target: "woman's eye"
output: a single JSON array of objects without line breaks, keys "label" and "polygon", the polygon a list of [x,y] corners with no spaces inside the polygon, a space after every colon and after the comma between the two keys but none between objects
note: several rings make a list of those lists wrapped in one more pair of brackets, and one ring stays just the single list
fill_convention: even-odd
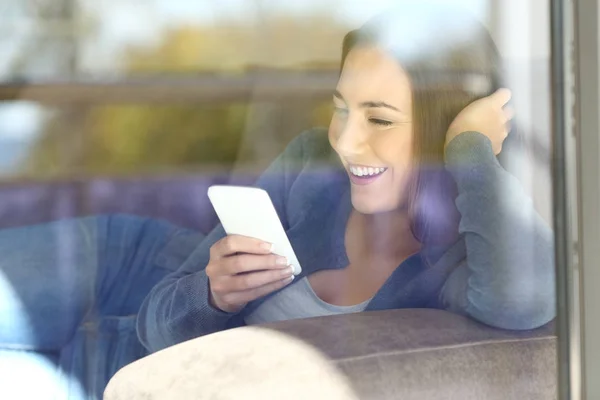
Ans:
[{"label": "woman's eye", "polygon": [[370,118],[369,121],[370,123],[381,126],[389,126],[393,124],[393,122],[376,118]]}]

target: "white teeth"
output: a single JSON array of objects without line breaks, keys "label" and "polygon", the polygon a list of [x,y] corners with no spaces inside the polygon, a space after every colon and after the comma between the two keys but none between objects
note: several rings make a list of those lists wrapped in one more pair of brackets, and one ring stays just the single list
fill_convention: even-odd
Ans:
[{"label": "white teeth", "polygon": [[370,176],[377,175],[384,172],[385,168],[362,167],[350,167],[350,171],[353,175],[361,177],[366,176]]}]

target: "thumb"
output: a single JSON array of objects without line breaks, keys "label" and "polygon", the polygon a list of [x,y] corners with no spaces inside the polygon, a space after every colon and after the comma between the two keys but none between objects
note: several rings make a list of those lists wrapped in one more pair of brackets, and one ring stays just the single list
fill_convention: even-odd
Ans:
[{"label": "thumb", "polygon": [[505,88],[500,88],[490,96],[491,98],[501,106],[503,106],[510,101],[511,97],[512,97],[512,93],[509,89]]}]

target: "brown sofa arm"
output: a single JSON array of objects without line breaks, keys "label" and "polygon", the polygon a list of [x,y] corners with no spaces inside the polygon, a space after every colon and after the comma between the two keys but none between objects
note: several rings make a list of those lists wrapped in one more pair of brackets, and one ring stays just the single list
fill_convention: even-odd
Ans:
[{"label": "brown sofa arm", "polygon": [[244,399],[376,399],[458,399],[463,400],[556,399],[556,365],[555,342],[552,324],[533,331],[505,331],[488,327],[464,317],[437,310],[417,309],[383,311],[288,321],[264,325],[260,328],[240,328],[196,339],[162,351],[124,368],[110,382],[105,395],[106,400],[134,399],[234,399],[243,392]]},{"label": "brown sofa arm", "polygon": [[467,318],[444,311],[429,309],[403,309],[291,321],[266,326],[295,336],[316,347],[350,378],[360,399],[429,399],[462,400],[553,399],[557,398],[556,357],[556,340],[553,323],[532,331],[509,331],[492,328]]}]

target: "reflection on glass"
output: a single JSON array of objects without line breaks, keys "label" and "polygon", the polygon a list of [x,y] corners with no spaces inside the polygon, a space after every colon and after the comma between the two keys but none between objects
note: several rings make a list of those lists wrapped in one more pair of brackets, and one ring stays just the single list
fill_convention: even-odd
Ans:
[{"label": "reflection on glass", "polygon": [[[15,9],[27,24],[12,41],[30,45],[12,55],[2,71],[9,84],[0,88],[9,100],[24,98],[30,102],[6,102],[0,109],[0,141],[16,148],[3,166],[3,202],[0,206],[0,244],[3,254],[0,284],[9,288],[0,299],[0,362],[21,348],[30,352],[22,365],[58,366],[49,388],[62,395],[84,391],[99,398],[108,380],[120,368],[155,351],[235,327],[277,322],[286,329],[313,323],[311,317],[328,317],[314,343],[321,351],[367,349],[351,342],[351,332],[366,332],[378,348],[399,355],[398,345],[415,354],[432,343],[442,349],[470,348],[474,343],[491,342],[503,357],[492,367],[478,363],[460,378],[440,370],[432,395],[458,379],[467,392],[480,383],[528,378],[502,390],[517,395],[531,379],[541,383],[528,391],[544,398],[553,393],[552,345],[529,346],[527,339],[551,337],[554,314],[553,231],[538,213],[539,199],[531,199],[520,173],[529,173],[528,156],[533,154],[537,168],[544,168],[544,147],[523,133],[501,56],[487,28],[487,2],[461,1],[477,15],[445,2],[406,1],[389,10],[390,1],[358,6],[339,1],[326,5],[284,6],[276,2],[152,2],[140,12],[137,2],[62,2]],[[205,193],[212,184],[252,185],[267,191],[303,269],[300,275],[265,239],[240,236],[219,224]],[[425,357],[414,359],[414,370],[432,368]],[[349,375],[361,397],[370,386]],[[487,349],[473,351],[477,360],[496,357]],[[496,382],[479,389],[484,399]],[[67,371],[69,382],[59,379],[59,370]],[[331,326],[347,327],[332,337]],[[460,351],[446,363],[464,359]],[[370,350],[362,356],[377,357],[377,351]],[[544,361],[533,366],[524,358]],[[398,368],[385,369],[393,376]]]}]

